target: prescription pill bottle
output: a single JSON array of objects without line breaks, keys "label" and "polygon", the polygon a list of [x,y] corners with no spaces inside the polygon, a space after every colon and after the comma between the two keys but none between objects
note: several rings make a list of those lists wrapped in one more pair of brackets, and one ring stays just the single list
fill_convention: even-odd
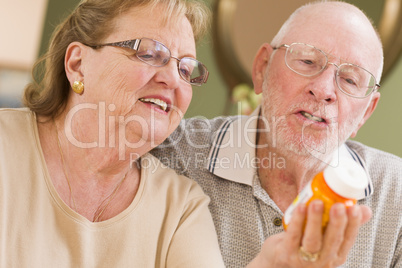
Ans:
[{"label": "prescription pill bottle", "polygon": [[298,205],[304,203],[307,207],[311,201],[318,199],[322,200],[324,204],[324,208],[322,224],[323,231],[324,230],[329,220],[329,212],[332,205],[336,203],[343,203],[346,207],[350,207],[356,204],[358,198],[361,198],[364,191],[368,184],[368,180],[367,175],[362,166],[352,159],[346,158],[347,159],[342,159],[337,167],[329,166],[323,171],[317,174],[304,188],[284,213],[283,224],[285,231],[289,224],[293,213]]}]

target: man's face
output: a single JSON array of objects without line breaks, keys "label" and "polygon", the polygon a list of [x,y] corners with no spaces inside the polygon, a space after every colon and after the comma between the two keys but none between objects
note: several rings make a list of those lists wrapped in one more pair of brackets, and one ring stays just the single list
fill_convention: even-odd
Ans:
[{"label": "man's face", "polygon": [[[320,74],[310,77],[301,76],[288,68],[285,63],[285,48],[272,51],[268,66],[266,71],[262,90],[263,94],[262,112],[269,124],[271,133],[269,137],[271,146],[283,153],[294,153],[298,155],[313,155],[318,158],[328,156],[351,136],[355,135],[357,131],[370,115],[379,97],[379,93],[375,93],[364,99],[356,99],[342,93],[337,86],[335,77],[337,68],[331,64]],[[376,36],[370,33],[370,28],[358,20],[354,21],[357,30],[341,20],[348,19],[348,14],[344,19],[341,15],[331,22],[331,18],[327,18],[323,23],[318,24],[314,21],[303,19],[303,23],[295,24],[304,26],[294,26],[283,39],[282,44],[290,44],[294,42],[300,42],[312,45],[334,56],[328,60],[338,65],[342,63],[353,63],[363,67],[376,75],[382,63],[375,57],[377,46],[370,47],[365,44],[375,42]],[[334,32],[328,31],[336,26],[338,31]]]}]

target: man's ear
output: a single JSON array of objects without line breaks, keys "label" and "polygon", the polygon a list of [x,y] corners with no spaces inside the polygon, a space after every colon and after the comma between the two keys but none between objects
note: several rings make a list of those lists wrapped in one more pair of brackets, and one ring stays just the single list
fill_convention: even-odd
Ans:
[{"label": "man's ear", "polygon": [[369,104],[363,117],[355,130],[352,132],[351,137],[354,138],[357,134],[358,131],[370,117],[373,113],[376,108],[381,94],[378,92],[374,92],[371,100]]},{"label": "man's ear", "polygon": [[72,84],[76,81],[81,81],[82,83],[84,79],[84,75],[82,65],[82,60],[83,52],[86,48],[82,43],[76,42],[72,42],[67,48],[65,56],[65,60],[64,62],[65,66],[65,70],[67,77],[70,82],[70,84]]},{"label": "man's ear", "polygon": [[252,73],[252,78],[254,86],[255,93],[258,94],[262,93],[262,87],[266,70],[267,67],[270,59],[270,57],[273,51],[273,49],[270,44],[264,43],[260,48],[257,53],[253,62]]}]

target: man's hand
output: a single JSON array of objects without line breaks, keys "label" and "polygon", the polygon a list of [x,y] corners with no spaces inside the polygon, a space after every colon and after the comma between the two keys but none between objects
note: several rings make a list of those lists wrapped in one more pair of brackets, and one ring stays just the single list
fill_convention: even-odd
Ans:
[{"label": "man's hand", "polygon": [[[372,213],[370,207],[364,206],[356,205],[347,209],[343,204],[338,203],[332,206],[330,212],[330,220],[323,234],[321,226],[323,210],[323,203],[319,200],[314,200],[307,208],[303,205],[298,206],[287,229],[287,231],[267,238],[262,247],[261,251],[247,267],[273,267],[277,268],[282,267],[336,267],[342,265],[346,260],[349,252],[354,243],[358,233],[359,228],[371,218]],[[304,223],[307,215],[308,215],[304,230]],[[303,251],[305,258],[302,258]],[[315,261],[314,256],[318,256]]]}]

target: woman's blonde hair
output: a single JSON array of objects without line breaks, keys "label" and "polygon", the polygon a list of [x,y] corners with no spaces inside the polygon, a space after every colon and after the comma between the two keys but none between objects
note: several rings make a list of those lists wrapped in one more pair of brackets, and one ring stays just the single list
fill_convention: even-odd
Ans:
[{"label": "woman's blonde hair", "polygon": [[97,44],[113,31],[113,20],[123,13],[134,7],[152,7],[161,4],[166,5],[165,20],[175,22],[174,19],[179,17],[184,14],[191,24],[194,33],[195,41],[199,41],[208,29],[210,17],[210,11],[202,1],[174,0],[83,0],[77,7],[62,23],[57,26],[51,38],[48,51],[36,62],[33,68],[33,82],[26,87],[24,95],[24,104],[34,112],[39,115],[55,117],[61,113],[65,108],[70,90],[70,84],[65,72],[64,61],[66,50],[70,43],[76,41],[85,44]]}]

